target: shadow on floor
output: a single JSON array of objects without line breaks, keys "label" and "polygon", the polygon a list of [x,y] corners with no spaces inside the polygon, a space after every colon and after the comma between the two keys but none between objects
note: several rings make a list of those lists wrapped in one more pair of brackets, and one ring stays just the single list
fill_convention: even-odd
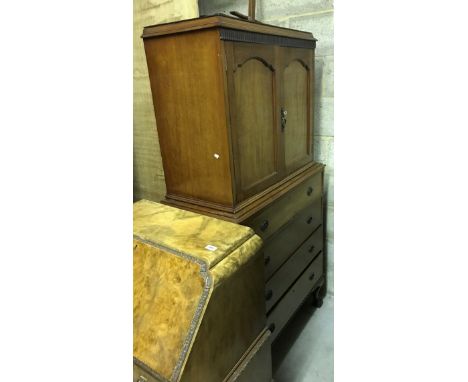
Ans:
[{"label": "shadow on floor", "polygon": [[273,378],[275,382],[333,382],[334,374],[333,368],[334,362],[334,296],[329,294],[324,299],[323,307],[317,309],[308,301],[299,309],[272,345]]},{"label": "shadow on floor", "polygon": [[310,297],[298,310],[291,319],[280,334],[276,339],[272,346],[272,354],[273,374],[275,374],[277,370],[292,347],[302,332],[304,328],[311,318],[314,313],[317,309],[313,306],[313,302]]}]

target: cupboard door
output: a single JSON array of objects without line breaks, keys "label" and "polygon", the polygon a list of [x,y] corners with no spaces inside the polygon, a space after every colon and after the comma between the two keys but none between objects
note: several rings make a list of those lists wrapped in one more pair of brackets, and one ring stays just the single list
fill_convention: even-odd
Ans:
[{"label": "cupboard door", "polygon": [[281,48],[281,77],[282,91],[281,114],[281,127],[284,143],[284,158],[286,171],[288,174],[296,170],[307,163],[313,160],[312,140],[313,106],[312,100],[313,82],[313,51],[308,49],[288,48]]},{"label": "cupboard door", "polygon": [[275,50],[273,46],[244,43],[227,43],[228,56],[228,77],[230,84],[230,115],[233,141],[234,163],[237,191],[237,201],[241,201],[263,190],[278,180],[278,140],[279,126],[277,106],[277,92],[275,62]]}]

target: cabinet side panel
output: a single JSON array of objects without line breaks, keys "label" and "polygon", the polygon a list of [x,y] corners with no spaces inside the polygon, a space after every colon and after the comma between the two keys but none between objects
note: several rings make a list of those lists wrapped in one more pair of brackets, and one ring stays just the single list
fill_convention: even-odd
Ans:
[{"label": "cabinet side panel", "polygon": [[162,156],[168,194],[190,197],[231,206],[233,201],[229,152],[224,99],[223,66],[219,56],[220,43],[217,29],[145,39],[145,47]]}]

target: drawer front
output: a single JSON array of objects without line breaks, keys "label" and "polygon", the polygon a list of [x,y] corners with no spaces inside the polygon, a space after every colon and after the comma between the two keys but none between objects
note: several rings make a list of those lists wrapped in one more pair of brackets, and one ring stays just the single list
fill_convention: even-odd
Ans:
[{"label": "drawer front", "polygon": [[264,242],[263,250],[265,263],[265,276],[267,281],[291,255],[310,235],[316,228],[322,224],[321,213],[321,201],[317,201],[313,204],[308,206],[299,213],[279,231],[273,236]]},{"label": "drawer front", "polygon": [[277,200],[245,222],[243,224],[252,228],[264,240],[269,237],[284,225],[300,211],[308,205],[316,203],[321,204],[322,190],[322,172],[318,172],[288,192]]},{"label": "drawer front", "polygon": [[310,293],[317,282],[323,274],[323,253],[320,253],[318,257],[311,263],[300,277],[269,314],[267,317],[267,324],[272,333],[272,341],[276,340],[275,339],[304,300]]},{"label": "drawer front", "polygon": [[162,382],[162,380],[157,378],[146,371],[141,367],[135,363],[133,365],[133,382]]},{"label": "drawer front", "polygon": [[323,249],[323,235],[322,226],[320,226],[277,271],[266,284],[266,289],[265,293],[266,299],[266,310],[268,312],[299,276],[316,255]]}]

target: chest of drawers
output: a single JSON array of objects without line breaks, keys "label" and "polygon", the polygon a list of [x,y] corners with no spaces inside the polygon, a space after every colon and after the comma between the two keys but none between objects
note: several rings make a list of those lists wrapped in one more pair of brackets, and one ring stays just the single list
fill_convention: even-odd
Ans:
[{"label": "chest of drawers", "polygon": [[324,282],[324,261],[323,248],[324,240],[323,217],[323,166],[320,166],[307,178],[284,195],[271,203],[255,215],[242,223],[251,227],[264,240],[262,249],[264,258],[265,270],[265,300],[268,324],[272,335],[271,340],[273,341],[305,299],[313,292],[316,294],[316,303],[321,304]]},{"label": "chest of drawers", "polygon": [[313,119],[314,59],[316,40],[311,33],[216,15],[144,28],[143,35],[167,190],[163,203],[251,227],[263,240],[265,291],[265,307],[273,341],[305,297],[323,285],[323,165],[313,161]]}]

